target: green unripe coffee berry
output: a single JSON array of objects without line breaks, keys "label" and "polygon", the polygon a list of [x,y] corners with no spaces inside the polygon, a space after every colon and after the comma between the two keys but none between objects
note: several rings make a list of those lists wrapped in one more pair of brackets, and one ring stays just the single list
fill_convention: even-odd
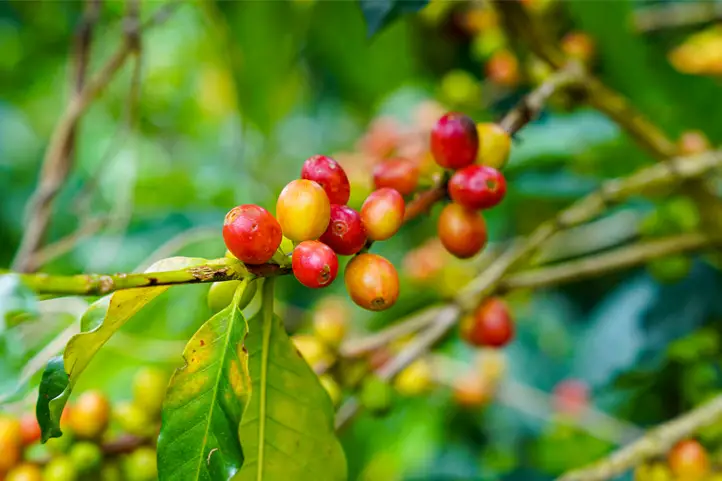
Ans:
[{"label": "green unripe coffee berry", "polygon": [[70,458],[74,464],[78,472],[82,474],[92,472],[99,468],[102,462],[103,455],[101,449],[97,444],[90,442],[78,442],[71,447],[69,454]]},{"label": "green unripe coffee berry", "polygon": [[692,263],[691,259],[683,255],[677,255],[655,260],[648,264],[648,269],[651,275],[657,280],[662,283],[674,283],[679,281],[688,275],[692,267]]},{"label": "green unripe coffee berry", "polygon": [[49,452],[56,455],[66,453],[72,445],[74,441],[74,437],[71,431],[67,430],[63,430],[63,433],[61,437],[49,439],[45,444]]},{"label": "green unripe coffee berry", "polygon": [[140,447],[126,457],[123,464],[123,470],[126,481],[155,481],[158,477],[156,451],[149,447]]},{"label": "green unripe coffee berry", "polygon": [[103,463],[100,473],[100,481],[123,481],[122,473],[120,468],[118,464],[114,463]]},{"label": "green unripe coffee berry", "polygon": [[360,398],[362,405],[372,413],[380,415],[387,413],[391,406],[393,397],[393,389],[389,384],[376,376],[370,376],[363,382]]},{"label": "green unripe coffee berry", "polygon": [[[230,304],[236,291],[241,285],[243,281],[237,280],[213,283],[209,289],[208,298],[208,307],[214,314],[219,312]],[[257,290],[257,283],[253,281],[249,280],[239,304],[240,309],[245,308],[255,295]]]},{"label": "green unripe coffee berry", "polygon": [[73,461],[68,457],[62,456],[53,458],[46,466],[43,472],[43,481],[76,481],[78,477],[78,473]]},{"label": "green unripe coffee berry", "polygon": [[160,369],[151,367],[140,369],[135,375],[133,381],[133,396],[134,404],[143,409],[149,414],[154,417],[160,414],[169,378],[166,372]]},{"label": "green unripe coffee berry", "polygon": [[114,416],[123,431],[129,434],[141,437],[148,437],[154,434],[154,428],[151,418],[146,411],[135,403],[127,402],[122,402],[117,404],[114,411]]}]

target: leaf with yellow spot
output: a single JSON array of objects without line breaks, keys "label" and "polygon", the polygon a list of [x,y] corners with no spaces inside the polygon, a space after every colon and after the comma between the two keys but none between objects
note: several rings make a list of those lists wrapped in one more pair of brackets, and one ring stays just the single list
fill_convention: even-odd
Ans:
[{"label": "leaf with yellow spot", "polygon": [[[171,286],[154,286],[121,290],[102,298],[91,305],[81,319],[81,333],[71,338],[66,347],[62,357],[58,356],[50,360],[42,377],[36,410],[39,423],[41,427],[43,443],[49,438],[62,436],[59,425],[62,412],[78,379],[99,349],[133,316],[154,299],[167,290]],[[173,257],[159,261],[147,268],[146,273],[171,271],[206,263],[207,259],[180,257]]]},{"label": "leaf with yellow spot", "polygon": [[245,342],[249,357],[249,369],[252,381],[252,394],[240,424],[239,434],[244,456],[244,463],[239,472],[233,477],[233,481],[345,481],[347,477],[346,457],[334,431],[334,411],[332,402],[316,375],[295,348],[287,334],[281,321],[273,312],[273,279],[266,279],[263,288],[263,302],[261,310],[249,323],[252,327]]},{"label": "leaf with yellow spot", "polygon": [[186,481],[227,479],[239,469],[243,459],[238,436],[238,426],[250,393],[251,384],[248,371],[247,356],[243,346],[243,341],[248,331],[247,324],[241,313],[240,305],[249,280],[245,279],[239,286],[230,305],[208,320],[194,335],[187,344],[183,354],[186,365],[176,371],[170,382],[162,410],[162,427],[158,442],[158,460],[160,480]]}]

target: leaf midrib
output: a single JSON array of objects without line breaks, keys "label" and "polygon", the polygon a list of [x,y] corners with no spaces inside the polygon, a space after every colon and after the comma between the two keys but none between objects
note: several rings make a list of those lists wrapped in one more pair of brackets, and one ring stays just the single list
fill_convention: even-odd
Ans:
[{"label": "leaf midrib", "polygon": [[263,309],[263,333],[261,352],[260,394],[259,403],[259,430],[258,459],[257,480],[262,480],[264,463],[265,437],[266,398],[267,394],[267,381],[268,359],[273,318],[273,280],[269,278],[265,280],[263,287],[262,309]]}]

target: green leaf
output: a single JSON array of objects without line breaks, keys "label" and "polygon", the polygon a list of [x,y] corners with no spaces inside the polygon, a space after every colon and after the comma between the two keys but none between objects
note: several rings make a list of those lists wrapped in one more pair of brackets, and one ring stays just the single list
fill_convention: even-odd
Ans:
[{"label": "green leaf", "polygon": [[[64,380],[55,371],[59,368],[57,363],[49,363],[40,385],[37,406],[38,420],[41,426],[43,443],[53,437],[58,437],[62,435],[59,424],[61,415],[76,382],[97,352],[115,332],[143,307],[167,290],[171,286],[157,286],[122,290],[101,299],[92,304],[81,319],[81,333],[71,338],[66,347],[63,357],[64,370],[67,375]],[[174,257],[159,261],[148,268],[145,272],[158,272],[175,270],[205,263],[206,259],[196,258]]]},{"label": "green leaf", "polygon": [[259,312],[249,323],[251,329],[246,341],[249,357],[249,366],[252,382],[252,395],[239,427],[239,434],[244,455],[244,465],[233,479],[237,481],[305,481],[342,481],[347,479],[347,468],[343,450],[335,435],[333,406],[331,400],[320,383],[317,377],[292,344],[281,321],[273,312],[273,281],[267,278],[263,287],[263,305]]},{"label": "green leaf", "polygon": [[0,275],[0,334],[9,326],[13,324],[13,320],[16,316],[35,317],[39,315],[37,304],[37,299],[33,292],[26,288],[21,282],[19,276],[12,274]]},{"label": "green leaf", "polygon": [[158,441],[159,480],[194,480],[229,479],[241,466],[243,458],[238,437],[238,426],[250,394],[251,383],[248,371],[248,357],[243,346],[243,341],[248,331],[248,326],[241,313],[241,303],[250,281],[246,278],[237,289],[230,304],[209,320],[195,333],[185,348],[183,355],[186,364],[177,370],[170,382],[163,407],[162,418],[162,428]]},{"label": "green leaf", "polygon": [[428,3],[428,0],[359,0],[362,12],[367,25],[367,32],[369,37],[372,36],[400,15],[406,13],[418,11]]}]

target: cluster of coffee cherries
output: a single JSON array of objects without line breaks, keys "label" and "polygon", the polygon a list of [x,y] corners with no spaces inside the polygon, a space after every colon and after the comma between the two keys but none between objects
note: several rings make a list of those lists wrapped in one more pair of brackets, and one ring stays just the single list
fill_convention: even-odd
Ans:
[{"label": "cluster of coffee cherries", "polygon": [[40,445],[41,431],[34,413],[24,414],[18,417],[0,413],[0,481],[75,481],[90,480],[113,481],[155,481],[157,477],[157,463],[154,442],[160,428],[160,413],[168,378],[163,371],[152,368],[143,368],[137,372],[133,380],[133,400],[112,405],[103,392],[95,390],[83,392],[72,405],[66,405],[61,417],[62,436]]},{"label": "cluster of coffee cherries", "polygon": [[301,170],[301,178],[287,184],[278,197],[275,217],[258,205],[242,205],[234,208],[225,217],[223,236],[227,247],[233,256],[250,265],[264,264],[273,258],[285,238],[292,242],[291,264],[294,276],[303,285],[312,288],[328,287],[336,278],[339,266],[338,255],[354,256],[346,268],[344,278],[349,295],[356,304],[366,309],[376,311],[389,308],[396,302],[399,292],[398,273],[390,262],[379,255],[363,252],[368,242],[388,239],[398,231],[404,221],[405,201],[396,189],[380,188],[369,194],[359,212],[346,205],[350,196],[350,185],[345,170],[333,159],[322,154],[306,159]]},{"label": "cluster of coffee cherries", "polygon": [[653,460],[640,465],[634,470],[634,481],[722,481],[722,472],[714,467],[706,448],[698,441],[694,439],[687,439],[679,442],[672,447],[665,457]]}]

